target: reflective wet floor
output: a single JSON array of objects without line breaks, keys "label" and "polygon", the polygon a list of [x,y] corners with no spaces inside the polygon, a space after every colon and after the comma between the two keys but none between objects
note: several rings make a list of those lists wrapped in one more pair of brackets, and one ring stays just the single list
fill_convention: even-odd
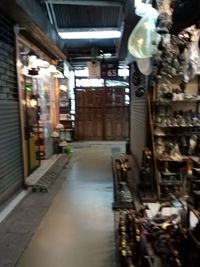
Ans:
[{"label": "reflective wet floor", "polygon": [[113,192],[112,183],[111,155],[113,150],[113,146],[106,145],[92,145],[75,149],[70,163],[61,175],[66,175],[66,179],[56,196],[53,202],[28,246],[25,250],[17,266],[24,267],[116,267],[114,232],[114,215],[112,209]]}]

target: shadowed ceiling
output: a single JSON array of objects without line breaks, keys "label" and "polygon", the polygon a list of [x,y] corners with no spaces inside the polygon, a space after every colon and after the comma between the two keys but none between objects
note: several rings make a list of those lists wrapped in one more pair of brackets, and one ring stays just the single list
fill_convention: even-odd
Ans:
[{"label": "shadowed ceiling", "polygon": [[102,54],[111,53],[113,58],[124,60],[127,55],[127,43],[130,33],[137,22],[139,18],[135,15],[134,8],[134,0],[120,0],[104,1],[84,0],[80,1],[76,0],[38,0],[38,1],[42,7],[45,14],[58,32],[66,31],[77,31],[103,29],[117,30],[121,31],[121,38],[99,39],[85,39],[65,40],[65,52],[69,61],[83,61],[101,57]]}]

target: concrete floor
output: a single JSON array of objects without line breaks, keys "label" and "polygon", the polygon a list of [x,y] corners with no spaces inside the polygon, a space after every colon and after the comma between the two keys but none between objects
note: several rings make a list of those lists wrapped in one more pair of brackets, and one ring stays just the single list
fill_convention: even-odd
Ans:
[{"label": "concrete floor", "polygon": [[17,267],[116,267],[115,252],[114,229],[114,215],[112,209],[113,192],[112,185],[111,155],[113,146],[106,145],[91,145],[80,148],[76,148],[70,164],[66,170],[66,179],[55,198],[29,245],[18,263]]}]

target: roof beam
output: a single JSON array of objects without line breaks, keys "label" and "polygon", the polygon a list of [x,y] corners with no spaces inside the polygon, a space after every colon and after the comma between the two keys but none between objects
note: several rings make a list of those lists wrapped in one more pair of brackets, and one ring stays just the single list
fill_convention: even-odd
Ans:
[{"label": "roof beam", "polygon": [[97,6],[123,6],[125,1],[123,0],[104,1],[102,0],[87,0],[83,1],[77,0],[48,0],[44,2],[48,2],[50,4],[59,4],[72,5],[76,5]]},{"label": "roof beam", "polygon": [[53,20],[50,9],[48,2],[45,2],[46,7],[49,19],[51,24],[53,25]]},{"label": "roof beam", "polygon": [[57,31],[58,31],[57,19],[56,18],[53,6],[53,4],[48,5],[50,6],[50,8],[52,16],[53,21]]}]

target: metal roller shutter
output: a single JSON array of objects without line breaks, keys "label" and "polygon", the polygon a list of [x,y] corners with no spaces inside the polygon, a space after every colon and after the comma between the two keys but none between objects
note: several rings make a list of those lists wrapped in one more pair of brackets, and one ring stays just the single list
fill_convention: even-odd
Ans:
[{"label": "metal roller shutter", "polygon": [[0,204],[13,194],[17,189],[21,187],[23,174],[22,153],[21,143],[19,105],[18,92],[16,68],[15,57],[15,37],[13,28],[13,24],[6,18],[0,15]]},{"label": "metal roller shutter", "polygon": [[[141,97],[136,97],[135,94],[135,90],[138,88],[131,83],[131,92],[130,113],[130,146],[131,152],[134,156],[139,166],[141,163],[142,155],[142,151],[143,149],[146,145],[146,135],[147,115],[147,102],[146,95],[145,95]],[[141,81],[140,85],[145,86],[146,80],[145,82],[145,77],[141,75]],[[133,69],[133,65],[131,68],[131,76],[132,78]]]}]

